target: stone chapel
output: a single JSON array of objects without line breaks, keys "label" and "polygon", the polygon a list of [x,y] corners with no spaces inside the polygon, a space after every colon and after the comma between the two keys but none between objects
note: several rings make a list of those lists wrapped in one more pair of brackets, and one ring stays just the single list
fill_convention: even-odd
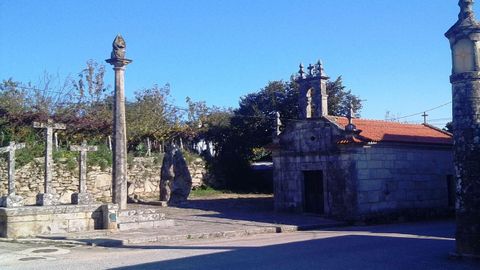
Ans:
[{"label": "stone chapel", "polygon": [[300,90],[298,103],[300,110],[298,121],[293,121],[275,136],[272,146],[274,181],[274,193],[275,209],[279,211],[289,211],[319,214],[345,220],[362,220],[373,216],[422,212],[426,213],[448,211],[454,208],[455,198],[455,187],[452,149],[453,143],[452,134],[427,124],[407,124],[395,122],[354,118],[352,113],[345,117],[328,115],[327,92],[326,85],[328,78],[320,61],[305,73],[301,65],[297,80]]}]

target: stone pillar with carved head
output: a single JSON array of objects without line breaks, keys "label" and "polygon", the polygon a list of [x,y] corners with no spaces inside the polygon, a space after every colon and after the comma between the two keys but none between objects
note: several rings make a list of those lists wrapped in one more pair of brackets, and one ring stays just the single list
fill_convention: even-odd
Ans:
[{"label": "stone pillar with carved head", "polygon": [[454,150],[454,158],[456,174],[457,188],[456,215],[457,220],[456,241],[456,253],[461,256],[467,256],[480,257],[480,251],[480,121],[480,25],[475,18],[473,7],[474,0],[459,0],[460,11],[457,22],[444,34],[449,40],[452,52],[452,74],[450,78],[452,85],[452,95]]},{"label": "stone pillar with carved head", "polygon": [[125,92],[124,85],[125,67],[133,61],[125,58],[126,43],[121,35],[117,35],[112,45],[113,49],[112,48],[111,58],[106,60],[106,62],[112,65],[115,72],[114,108],[113,139],[114,137],[113,148],[112,183],[112,202],[118,204],[120,209],[127,209],[127,147],[125,101]]}]

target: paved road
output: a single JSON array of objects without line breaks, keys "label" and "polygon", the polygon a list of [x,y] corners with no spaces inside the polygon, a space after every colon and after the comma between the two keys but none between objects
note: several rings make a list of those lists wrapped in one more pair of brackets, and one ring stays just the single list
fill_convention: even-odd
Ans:
[{"label": "paved road", "polygon": [[0,243],[0,269],[122,269],[243,269],[310,269],[412,269],[480,269],[480,262],[466,261],[450,259],[448,253],[454,249],[453,222],[434,222],[410,224],[343,228],[335,230],[328,230],[251,236],[247,238],[184,242],[168,246],[144,245],[115,248],[111,248],[61,245],[63,246]]}]

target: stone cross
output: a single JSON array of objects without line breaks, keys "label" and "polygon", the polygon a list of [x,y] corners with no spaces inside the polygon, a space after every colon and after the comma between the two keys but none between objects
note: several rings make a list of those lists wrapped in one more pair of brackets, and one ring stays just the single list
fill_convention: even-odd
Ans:
[{"label": "stone cross", "polygon": [[44,193],[39,193],[37,196],[37,205],[52,205],[56,204],[54,195],[51,191],[52,171],[53,161],[52,156],[53,130],[66,129],[66,125],[64,124],[55,123],[50,119],[45,123],[34,122],[32,127],[36,128],[45,129],[46,144],[45,151],[45,157],[44,188]]},{"label": "stone cross", "polygon": [[114,135],[113,150],[112,183],[112,202],[118,204],[120,209],[122,210],[127,208],[127,149],[126,126],[125,99],[124,79],[126,66],[133,61],[125,58],[126,43],[125,42],[121,35],[117,35],[112,45],[113,49],[112,48],[111,58],[106,60],[106,62],[112,65],[115,73],[114,107],[113,128]]},{"label": "stone cross", "polygon": [[1,198],[1,202],[0,206],[5,207],[16,207],[23,206],[23,198],[15,194],[15,151],[19,149],[25,148],[25,143],[17,144],[13,141],[8,146],[0,148],[0,153],[4,153],[8,152],[8,192],[7,196]]},{"label": "stone cross", "polygon": [[424,124],[427,124],[427,118],[429,115],[425,112],[420,116],[422,116],[424,120]]},{"label": "stone cross", "polygon": [[70,146],[70,150],[80,152],[79,165],[79,192],[72,194],[72,204],[89,204],[93,202],[93,196],[87,192],[87,188],[86,184],[87,178],[87,152],[97,151],[97,146],[88,146],[86,141],[83,141],[81,145],[74,145]]}]

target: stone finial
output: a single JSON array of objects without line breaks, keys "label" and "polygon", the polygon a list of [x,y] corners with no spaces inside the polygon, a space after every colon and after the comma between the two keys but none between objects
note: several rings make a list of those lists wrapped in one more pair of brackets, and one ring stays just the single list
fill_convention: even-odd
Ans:
[{"label": "stone finial", "polygon": [[310,63],[307,69],[310,71],[308,73],[309,77],[313,77],[314,75],[314,73],[315,67],[311,64]]},{"label": "stone finial", "polygon": [[113,59],[123,59],[125,58],[126,46],[125,40],[123,38],[120,34],[118,35],[117,35],[113,42],[112,47],[113,47],[111,55],[112,60]]},{"label": "stone finial", "polygon": [[327,76],[324,69],[323,63],[320,59],[317,63],[317,66],[319,71],[319,75],[323,77],[327,77]]},{"label": "stone finial", "polygon": [[299,78],[302,79],[305,77],[304,65],[301,63],[299,65],[299,69],[298,74],[299,72]]},{"label": "stone finial", "polygon": [[475,15],[473,9],[474,0],[460,0],[459,3],[460,8],[460,12],[458,16],[459,18],[459,20],[463,20],[471,18],[472,19],[476,18],[475,17]]},{"label": "stone finial", "polygon": [[347,116],[348,122],[348,123],[345,128],[346,131],[353,132],[356,130],[356,126],[353,124],[354,112],[353,105],[350,101],[349,111]]},{"label": "stone finial", "polygon": [[275,135],[277,136],[281,134],[281,129],[282,125],[280,112],[276,111],[278,112],[275,112]]}]

